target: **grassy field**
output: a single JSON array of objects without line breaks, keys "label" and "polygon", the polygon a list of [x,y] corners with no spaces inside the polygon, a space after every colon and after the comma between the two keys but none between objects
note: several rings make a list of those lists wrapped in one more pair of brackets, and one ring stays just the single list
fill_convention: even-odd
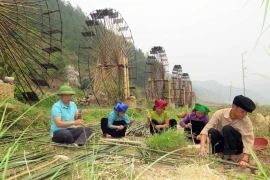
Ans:
[{"label": "grassy field", "polygon": [[[0,102],[0,113],[1,117],[0,126],[0,157],[1,161],[0,166],[0,176],[4,179],[112,179],[222,179],[268,179],[270,166],[269,148],[261,152],[255,152],[252,165],[257,166],[256,163],[260,164],[260,169],[253,174],[248,169],[242,170],[238,167],[233,170],[225,170],[222,165],[216,161],[209,158],[202,158],[198,157],[198,149],[189,141],[183,138],[183,133],[181,128],[177,131],[168,132],[160,137],[151,137],[147,129],[143,128],[146,117],[146,109],[151,110],[152,104],[141,106],[135,109],[129,109],[127,113],[137,121],[127,130],[127,137],[122,139],[105,139],[101,137],[101,133],[99,121],[102,117],[107,117],[108,113],[112,110],[112,107],[93,107],[78,105],[79,108],[83,110],[83,118],[88,125],[95,130],[85,147],[72,148],[66,145],[61,145],[51,142],[49,135],[50,123],[50,109],[53,103],[57,101],[58,97],[52,94],[38,104],[30,106],[8,99]],[[256,121],[257,113],[267,116],[270,115],[269,107],[258,107],[256,111],[249,115],[253,121],[256,136],[264,137],[269,140],[270,135],[269,124],[262,125]],[[171,117],[176,119],[179,124],[177,114],[183,110],[191,111],[193,109],[181,108],[174,109],[166,108],[170,113]],[[62,160],[62,158],[54,159],[54,155],[66,155],[70,160]],[[211,108],[210,117],[217,109],[224,108],[222,107]]]}]

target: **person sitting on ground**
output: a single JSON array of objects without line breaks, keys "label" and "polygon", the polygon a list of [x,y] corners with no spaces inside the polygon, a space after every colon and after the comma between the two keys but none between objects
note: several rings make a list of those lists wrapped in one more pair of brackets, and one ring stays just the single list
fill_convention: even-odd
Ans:
[{"label": "person sitting on ground", "polygon": [[57,94],[61,98],[52,106],[51,115],[51,128],[50,133],[53,142],[60,143],[71,144],[75,146],[82,145],[86,143],[87,139],[91,134],[93,130],[89,127],[80,127],[74,128],[73,125],[79,125],[84,126],[84,121],[81,117],[80,110],[79,112],[76,105],[72,100],[72,95],[74,95],[75,94],[71,87],[67,85],[61,86]]},{"label": "person sitting on ground", "polygon": [[180,123],[180,126],[184,128],[184,131],[187,137],[190,139],[194,138],[194,142],[197,144],[201,143],[200,142],[200,133],[209,120],[208,114],[210,111],[207,106],[206,106],[202,104],[196,103],[194,108],[193,111],[185,116]]},{"label": "person sitting on ground", "polygon": [[150,112],[147,116],[147,120],[145,126],[146,128],[150,128],[150,133],[152,134],[156,133],[160,133],[164,130],[169,128],[176,129],[177,127],[177,123],[175,119],[170,119],[170,117],[169,112],[165,110],[165,106],[166,107],[168,103],[160,99],[159,100],[155,100],[155,103],[153,107],[153,111]]},{"label": "person sitting on ground", "polygon": [[[249,162],[250,154],[248,148],[253,148],[254,138],[253,126],[251,121],[247,115],[247,112],[251,112],[255,110],[256,107],[253,101],[247,97],[239,95],[234,98],[233,103],[231,108],[222,109],[215,112],[213,116],[201,132],[200,154],[201,156],[205,156],[207,154],[205,146],[206,138],[208,134],[211,140],[212,148],[212,153],[217,155],[223,159],[225,154],[230,158],[228,159],[235,162],[239,162],[239,165],[244,168],[248,166]],[[216,128],[215,130],[214,125]]]},{"label": "person sitting on ground", "polygon": [[130,124],[129,116],[126,114],[127,108],[128,110],[128,105],[123,103],[120,101],[114,106],[113,111],[109,113],[108,118],[102,118],[101,121],[101,127],[103,134],[104,137],[113,137],[120,138],[125,136],[127,125]]}]

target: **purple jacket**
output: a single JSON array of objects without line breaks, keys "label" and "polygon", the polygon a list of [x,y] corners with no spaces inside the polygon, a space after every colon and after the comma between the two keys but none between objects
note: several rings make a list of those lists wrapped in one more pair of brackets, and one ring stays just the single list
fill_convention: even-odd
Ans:
[{"label": "purple jacket", "polygon": [[205,115],[201,118],[200,119],[196,117],[196,113],[194,112],[192,112],[190,113],[184,117],[180,123],[181,128],[182,127],[185,127],[186,124],[190,123],[190,121],[199,121],[205,123],[203,124],[207,124],[209,120],[209,119],[208,115]]}]

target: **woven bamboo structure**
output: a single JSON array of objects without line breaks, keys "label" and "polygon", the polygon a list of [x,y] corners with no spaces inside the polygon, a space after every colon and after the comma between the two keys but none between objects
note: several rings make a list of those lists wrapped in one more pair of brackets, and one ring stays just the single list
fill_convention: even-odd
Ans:
[{"label": "woven bamboo structure", "polygon": [[10,98],[14,98],[14,85],[13,85],[6,83],[0,83],[0,99]]},{"label": "woven bamboo structure", "polygon": [[111,105],[120,100],[127,100],[133,94],[131,91],[136,88],[131,84],[136,77],[136,62],[134,42],[130,28],[120,13],[113,9],[107,8],[109,9],[103,9],[92,11],[85,21],[84,28],[84,32],[82,32],[82,41],[79,47],[78,64],[81,88],[85,91],[85,96],[92,95],[97,100],[91,104],[107,105]]},{"label": "woven bamboo structure", "polygon": [[38,94],[44,94],[43,87],[49,86],[47,80],[51,78],[51,72],[47,71],[50,69],[57,70],[59,69],[52,62],[58,58],[55,54],[62,52],[62,20],[58,0],[0,0],[0,67],[5,71],[1,76],[14,76],[16,80],[15,83],[18,91],[18,95],[21,93],[27,102],[39,100]]},{"label": "woven bamboo structure", "polygon": [[164,48],[160,46],[155,46],[151,48],[150,53],[147,58],[146,64],[145,67],[145,92],[147,101],[149,101],[157,99],[162,99],[167,100],[170,104],[170,93],[168,93],[170,84],[170,80],[168,74],[169,74],[168,67],[169,66],[167,56]]}]

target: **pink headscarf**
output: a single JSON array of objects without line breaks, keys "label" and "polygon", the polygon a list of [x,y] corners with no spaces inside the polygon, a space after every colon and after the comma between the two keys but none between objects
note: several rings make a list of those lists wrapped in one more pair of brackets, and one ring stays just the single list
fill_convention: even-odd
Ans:
[{"label": "pink headscarf", "polygon": [[164,109],[166,108],[164,107],[166,107],[168,103],[160,99],[159,100],[155,100],[155,105],[153,106],[153,110],[157,109],[156,108],[156,107],[160,107]]}]

